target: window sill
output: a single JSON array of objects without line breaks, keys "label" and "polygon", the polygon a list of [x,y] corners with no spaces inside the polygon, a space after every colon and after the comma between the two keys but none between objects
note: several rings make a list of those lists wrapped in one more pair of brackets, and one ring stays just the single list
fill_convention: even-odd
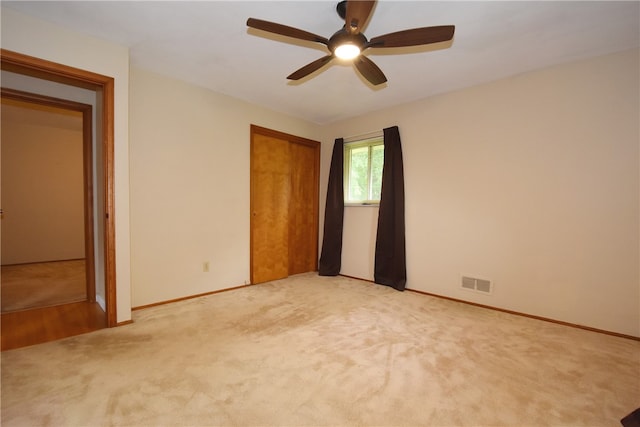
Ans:
[{"label": "window sill", "polygon": [[349,203],[345,202],[344,205],[346,207],[379,207],[379,202],[363,203]]}]

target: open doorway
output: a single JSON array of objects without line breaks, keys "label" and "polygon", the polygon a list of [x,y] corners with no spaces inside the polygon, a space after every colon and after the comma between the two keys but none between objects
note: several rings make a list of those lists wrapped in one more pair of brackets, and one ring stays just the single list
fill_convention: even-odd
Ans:
[{"label": "open doorway", "polygon": [[4,88],[2,94],[1,122],[2,126],[1,165],[2,232],[0,257],[1,265],[1,313],[45,307],[84,301],[95,302],[96,291],[95,284],[93,224],[92,109],[91,105]]},{"label": "open doorway", "polygon": [[[13,348],[86,332],[104,327],[117,326],[115,259],[115,208],[113,151],[114,147],[114,78],[18,53],[0,49],[2,72],[8,72],[36,82],[22,91],[39,93],[31,90],[42,83],[58,84],[90,91],[95,99],[93,114],[93,188],[93,210],[94,256],[95,272],[84,271],[96,279],[96,293],[93,297],[98,302],[88,303],[92,296],[88,286],[87,301],[2,314],[2,349]],[[56,321],[74,327],[67,329],[50,323]]]}]

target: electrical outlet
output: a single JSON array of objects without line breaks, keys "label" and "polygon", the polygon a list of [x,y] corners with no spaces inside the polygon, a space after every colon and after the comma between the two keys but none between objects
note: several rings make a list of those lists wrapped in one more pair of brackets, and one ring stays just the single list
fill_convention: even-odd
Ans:
[{"label": "electrical outlet", "polygon": [[203,262],[203,267],[202,265],[203,271],[204,272],[209,272],[210,268],[210,263],[208,261],[204,261],[206,262]]}]

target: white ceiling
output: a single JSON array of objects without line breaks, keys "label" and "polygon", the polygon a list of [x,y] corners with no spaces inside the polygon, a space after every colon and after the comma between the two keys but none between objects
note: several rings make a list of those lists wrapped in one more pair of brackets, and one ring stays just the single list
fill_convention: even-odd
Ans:
[{"label": "white ceiling", "polygon": [[252,17],[299,28],[328,38],[344,24],[335,11],[336,1],[180,1],[176,2],[162,1],[74,1],[68,2],[2,1],[2,5],[39,18],[66,26],[70,29],[130,47],[131,66],[147,69],[282,112],[321,124],[356,116],[383,108],[561,63],[638,47],[640,43],[640,1],[587,1],[403,1],[381,0],[375,7],[364,34],[369,38],[405,29],[436,25],[456,25],[454,42],[416,48],[366,50],[366,54],[382,69],[389,81],[377,87],[370,86],[351,65],[335,61],[297,83],[285,79],[294,70],[328,53],[323,45],[297,41],[248,28],[245,20]]}]

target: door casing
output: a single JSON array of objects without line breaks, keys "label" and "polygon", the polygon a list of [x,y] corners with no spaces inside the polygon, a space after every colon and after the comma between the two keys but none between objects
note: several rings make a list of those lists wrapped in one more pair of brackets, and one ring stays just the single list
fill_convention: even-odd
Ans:
[{"label": "door casing", "polygon": [[96,149],[102,151],[102,176],[97,178],[103,181],[104,191],[104,211],[95,214],[104,216],[104,254],[106,318],[108,327],[117,326],[116,276],[115,263],[115,213],[114,160],[114,79],[110,77],[4,49],[0,49],[0,63],[2,70],[8,71],[41,79],[83,88],[95,91],[98,95],[101,109],[101,132],[96,143]]}]

